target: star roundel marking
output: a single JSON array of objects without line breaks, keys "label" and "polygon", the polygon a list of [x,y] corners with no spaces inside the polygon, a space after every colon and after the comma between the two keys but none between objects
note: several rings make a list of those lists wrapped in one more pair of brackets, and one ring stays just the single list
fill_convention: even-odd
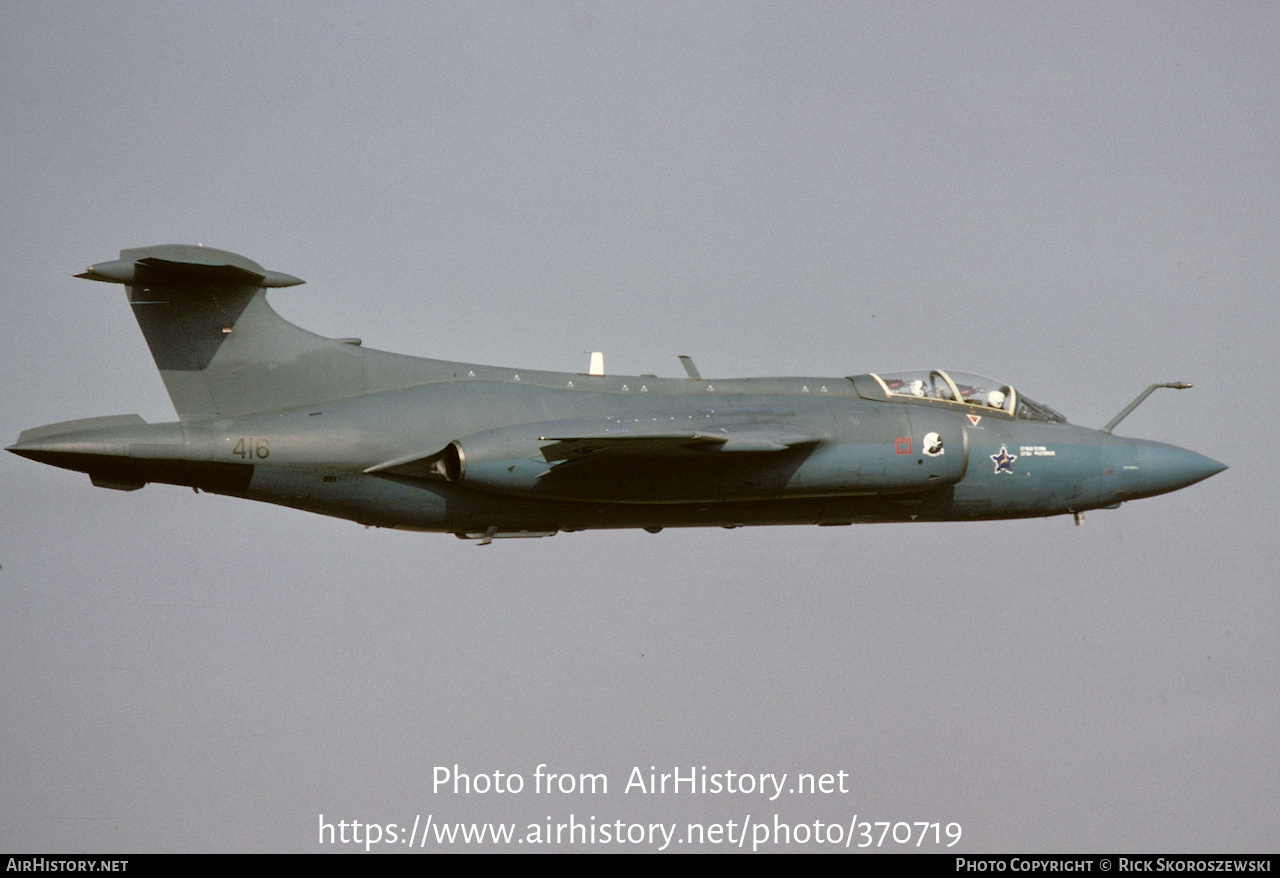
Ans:
[{"label": "star roundel marking", "polygon": [[1008,451],[1006,446],[1002,445],[1000,451],[996,454],[989,456],[994,465],[994,473],[998,474],[1002,472],[1013,474],[1013,465],[1017,459],[1017,455],[1011,455]]}]

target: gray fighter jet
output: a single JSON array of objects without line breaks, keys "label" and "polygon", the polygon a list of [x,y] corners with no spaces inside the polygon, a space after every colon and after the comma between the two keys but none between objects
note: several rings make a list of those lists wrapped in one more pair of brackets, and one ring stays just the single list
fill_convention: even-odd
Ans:
[{"label": "gray fighter jet", "polygon": [[122,285],[178,414],[176,423],[149,424],[136,414],[89,418],[25,430],[8,450],[39,462],[87,473],[96,486],[132,491],[153,481],[273,503],[381,527],[443,532],[481,541],[589,529],[806,524],[1007,519],[1081,513],[1183,488],[1226,469],[1214,460],[1168,444],[1113,436],[1112,428],[1158,385],[1153,385],[1100,431],[1078,426],[999,381],[942,369],[829,377],[704,380],[686,356],[684,379],[605,375],[601,356],[593,355],[587,373],[540,372],[418,358],[365,349],[358,339],[323,338],[284,321],[266,302],[266,290],[303,283],[235,254],[201,246],[165,245],[122,251],[118,260],[94,265],[77,277]]}]

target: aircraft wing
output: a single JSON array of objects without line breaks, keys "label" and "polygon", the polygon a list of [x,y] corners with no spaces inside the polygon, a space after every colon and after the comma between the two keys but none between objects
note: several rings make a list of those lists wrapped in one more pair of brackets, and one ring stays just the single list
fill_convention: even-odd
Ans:
[{"label": "aircraft wing", "polygon": [[695,451],[727,453],[742,452],[779,452],[798,445],[814,444],[822,440],[819,435],[784,424],[750,423],[738,425],[725,425],[703,430],[649,432],[612,429],[599,432],[539,436],[539,441],[552,442],[540,450],[546,462],[578,461],[599,456],[662,457]]},{"label": "aircraft wing", "polygon": [[467,461],[540,458],[548,464],[558,466],[592,460],[649,460],[691,456],[696,453],[731,454],[746,452],[774,453],[823,441],[822,435],[776,421],[707,426],[702,429],[673,430],[642,422],[638,424],[559,422],[504,429],[468,436],[434,453],[408,453],[364,469],[365,473],[416,478],[450,478],[450,459],[458,459],[459,452],[450,448],[458,446]]}]

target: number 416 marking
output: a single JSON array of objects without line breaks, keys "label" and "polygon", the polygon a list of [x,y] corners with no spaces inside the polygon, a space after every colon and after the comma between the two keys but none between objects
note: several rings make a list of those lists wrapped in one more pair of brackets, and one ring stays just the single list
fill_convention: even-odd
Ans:
[{"label": "number 416 marking", "polygon": [[263,459],[267,458],[270,452],[268,439],[264,438],[243,437],[238,439],[230,454],[237,456],[243,460],[256,458]]}]

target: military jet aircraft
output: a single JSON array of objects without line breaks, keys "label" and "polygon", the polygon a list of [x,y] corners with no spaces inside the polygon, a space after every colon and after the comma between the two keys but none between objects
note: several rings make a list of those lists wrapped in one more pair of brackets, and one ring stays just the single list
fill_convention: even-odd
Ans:
[{"label": "military jet aircraft", "polygon": [[1214,460],[1167,444],[1114,436],[1111,429],[1158,385],[1153,385],[1100,431],[1070,424],[1063,416],[996,380],[942,369],[821,377],[708,380],[683,356],[687,378],[607,375],[597,353],[585,374],[533,371],[418,358],[363,348],[359,339],[320,337],[285,321],[266,303],[266,290],[304,282],[233,253],[200,246],[165,245],[121,251],[120,259],[93,265],[78,277],[122,285],[179,417],[177,422],[149,424],[136,414],[81,419],[25,430],[8,450],[39,462],[89,474],[93,485],[129,491],[154,481],[283,505],[381,527],[450,533],[487,544],[495,538],[545,536],[584,529],[681,527],[1014,519],[1081,513],[1183,488],[1226,469]]}]

